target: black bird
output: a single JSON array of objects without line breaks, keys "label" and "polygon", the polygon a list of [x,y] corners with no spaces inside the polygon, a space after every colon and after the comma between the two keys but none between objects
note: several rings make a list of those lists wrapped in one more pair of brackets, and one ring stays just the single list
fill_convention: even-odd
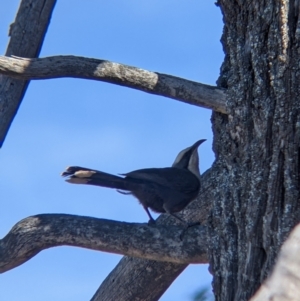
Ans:
[{"label": "black bird", "polygon": [[177,156],[172,167],[162,168],[152,168],[136,170],[125,174],[121,174],[122,177],[117,176],[99,171],[81,167],[73,166],[67,168],[61,175],[69,177],[65,180],[70,183],[79,184],[87,184],[117,189],[118,192],[125,194],[130,194],[136,197],[142,205],[150,218],[149,223],[154,223],[155,221],[151,215],[148,208],[152,209],[154,212],[163,213],[168,213],[187,225],[187,223],[176,215],[174,213],[182,211],[187,205],[197,197],[200,187],[200,179],[198,149],[199,145],[203,143],[207,139],[203,139],[198,141],[191,146],[181,151]]}]

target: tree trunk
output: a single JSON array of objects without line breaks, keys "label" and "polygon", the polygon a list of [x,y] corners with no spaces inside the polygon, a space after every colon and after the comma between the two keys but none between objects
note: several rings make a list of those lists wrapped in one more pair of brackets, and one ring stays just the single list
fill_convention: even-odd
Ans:
[{"label": "tree trunk", "polygon": [[212,118],[214,135],[214,149],[216,156],[215,166],[217,171],[216,180],[219,185],[215,188],[213,209],[209,220],[211,269],[214,275],[213,287],[217,300],[248,300],[255,292],[270,272],[282,244],[293,227],[299,222],[300,212],[299,192],[300,188],[300,140],[300,101],[296,98],[299,94],[300,72],[299,64],[300,58],[299,44],[300,40],[299,1],[238,1],[220,0],[218,4],[222,10],[225,24],[222,40],[225,53],[225,58],[218,83],[220,87],[227,88],[227,109],[229,115],[214,113]]},{"label": "tree trunk", "polygon": [[[52,13],[57,0],[31,0],[29,1],[21,1],[20,6],[15,21],[10,26],[9,36],[11,37],[5,54],[7,56],[20,56],[28,58],[33,58],[39,55],[46,32],[49,25]],[[2,147],[7,133],[12,122],[16,114],[27,89],[29,81],[23,81],[13,78],[1,76],[0,81],[0,148]]]}]

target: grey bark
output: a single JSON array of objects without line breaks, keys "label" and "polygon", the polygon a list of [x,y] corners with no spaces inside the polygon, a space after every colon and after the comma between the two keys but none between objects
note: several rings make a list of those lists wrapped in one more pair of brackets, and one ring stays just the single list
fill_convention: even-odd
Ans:
[{"label": "grey bark", "polygon": [[128,300],[137,301],[149,301],[158,300],[178,276],[187,266],[183,264],[176,264],[167,262],[163,263],[148,260],[129,257],[124,257],[121,261],[103,282],[91,300],[92,301],[109,301],[113,300],[120,301]]},{"label": "grey bark", "polygon": [[46,79],[64,77],[69,77],[98,80],[132,88],[146,92],[178,100],[190,104],[214,110],[222,113],[226,113],[225,98],[225,92],[219,88],[187,80],[182,78],[156,72],[149,71],[108,61],[82,57],[70,56],[56,56],[36,59],[12,58],[0,56],[0,74],[2,74],[20,79]]},{"label": "grey bark", "polygon": [[65,245],[70,246],[74,246],[96,250],[165,262],[171,262],[180,264],[199,263],[208,263],[207,256],[206,229],[202,226],[193,227],[183,232],[183,227],[177,226],[169,226],[140,224],[120,222],[109,220],[63,214],[42,214],[26,218],[16,224],[6,236],[0,240],[0,273],[5,272],[27,261],[41,251],[48,248]]},{"label": "grey bark", "polygon": [[259,290],[255,295],[250,301],[299,301],[300,299],[300,228],[299,224],[292,232],[283,246],[278,257],[274,271],[272,273],[271,277],[261,286]]},{"label": "grey bark", "polygon": [[[9,34],[11,38],[6,51],[6,56],[14,55],[19,56],[32,58],[38,56],[50,21],[52,12],[55,6],[56,0],[27,0],[21,2],[15,21],[10,27]],[[0,76],[0,148],[2,147],[7,133],[20,105],[29,83],[29,81],[16,79],[5,76]]]},{"label": "grey bark", "polygon": [[298,1],[238,1],[220,0],[219,4],[223,13],[225,23],[222,41],[226,55],[218,85],[228,89],[227,107],[229,111],[229,116],[213,113],[214,150],[217,158],[215,165],[217,172],[216,180],[218,184],[214,192],[212,211],[209,221],[209,250],[211,266],[214,276],[213,287],[217,300],[228,301],[237,300],[242,301],[250,298],[270,272],[281,245],[300,218],[300,103],[298,98],[300,94],[299,50],[300,42],[300,19]]}]

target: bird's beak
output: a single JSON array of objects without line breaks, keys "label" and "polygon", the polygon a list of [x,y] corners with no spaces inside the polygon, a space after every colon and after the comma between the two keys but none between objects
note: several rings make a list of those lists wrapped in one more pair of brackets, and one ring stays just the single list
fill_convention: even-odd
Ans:
[{"label": "bird's beak", "polygon": [[202,143],[206,141],[206,139],[203,139],[199,140],[193,144],[190,148],[191,152],[192,152],[198,148]]},{"label": "bird's beak", "polygon": [[[184,168],[188,168],[190,160],[193,157],[195,157],[195,154],[193,153],[197,152],[197,148],[207,139],[201,139],[193,144],[193,145],[181,151],[177,156],[172,166],[173,167]],[[198,155],[197,153],[197,157],[198,159]]]},{"label": "bird's beak", "polygon": [[195,151],[197,151],[198,148],[204,141],[205,143],[206,139],[203,139],[199,140],[196,142],[190,147],[189,148],[186,152],[186,157],[187,155],[189,159],[190,159]]}]

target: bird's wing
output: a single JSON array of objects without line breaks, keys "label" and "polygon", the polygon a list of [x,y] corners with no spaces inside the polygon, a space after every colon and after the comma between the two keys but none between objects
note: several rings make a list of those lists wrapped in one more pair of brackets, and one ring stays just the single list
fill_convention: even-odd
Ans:
[{"label": "bird's wing", "polygon": [[158,168],[142,169],[130,172],[131,173],[124,174],[127,178],[131,178],[139,180],[145,180],[165,187],[182,193],[189,193],[192,191],[199,189],[200,185],[199,181],[196,176],[195,176],[188,170],[171,167],[169,168]]}]

